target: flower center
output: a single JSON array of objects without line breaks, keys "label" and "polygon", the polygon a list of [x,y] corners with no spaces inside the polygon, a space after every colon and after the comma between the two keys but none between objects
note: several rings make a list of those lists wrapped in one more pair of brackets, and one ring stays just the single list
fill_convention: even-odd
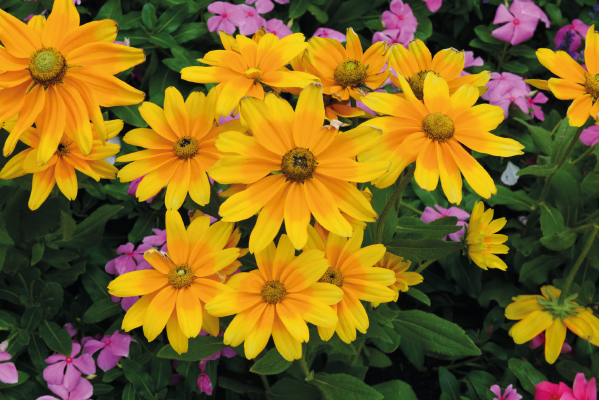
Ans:
[{"label": "flower center", "polygon": [[519,25],[520,21],[518,19],[514,19],[513,21],[514,25]]},{"label": "flower center", "polygon": [[329,283],[339,287],[343,287],[342,286],[344,279],[342,274],[338,269],[329,267],[322,277],[317,281],[320,282]]},{"label": "flower center", "polygon": [[192,283],[195,278],[195,276],[192,270],[188,264],[183,264],[172,267],[168,275],[168,281],[175,289],[180,289],[191,286]]},{"label": "flower center", "polygon": [[266,282],[260,292],[263,300],[271,304],[276,304],[282,301],[285,297],[287,293],[285,288],[283,284],[278,280],[273,280]]},{"label": "flower center", "polygon": [[250,16],[251,18],[254,14],[251,12],[247,14]]},{"label": "flower center", "polygon": [[35,50],[31,55],[29,63],[29,69],[32,79],[45,87],[61,82],[67,71],[67,65],[64,57],[59,51],[51,47],[46,47]]},{"label": "flower center", "polygon": [[599,99],[599,73],[595,73],[587,77],[585,85],[585,87],[588,93],[592,95],[595,99]]},{"label": "flower center", "polygon": [[316,159],[312,153],[306,148],[297,147],[284,155],[282,160],[281,171],[289,180],[303,182],[305,179],[310,178],[316,169],[317,163]]},{"label": "flower center", "polygon": [[455,129],[453,121],[447,115],[440,113],[433,113],[425,117],[422,123],[423,130],[427,135],[430,139],[438,141],[443,142],[453,137]]},{"label": "flower center", "polygon": [[71,363],[72,362],[72,358],[71,357],[67,357],[65,361],[67,362],[65,363]]},{"label": "flower center", "polygon": [[440,75],[434,71],[426,70],[422,70],[413,75],[409,80],[409,84],[416,98],[423,101],[424,89],[424,82],[426,77],[429,72],[431,72],[438,76]]},{"label": "flower center", "polygon": [[255,68],[250,68],[244,72],[243,75],[244,76],[249,79],[253,79],[256,82],[260,82],[261,76],[262,78],[262,73],[259,69]]},{"label": "flower center", "polygon": [[367,69],[360,61],[352,59],[344,59],[336,68],[334,72],[335,81],[340,85],[344,87],[358,87],[364,85],[367,75]]},{"label": "flower center", "polygon": [[173,148],[175,154],[181,159],[185,159],[190,158],[195,156],[198,150],[198,142],[195,138],[188,136],[184,136],[179,139],[174,143]]},{"label": "flower center", "polygon": [[70,146],[71,142],[62,141],[64,142],[60,142],[55,153],[58,157],[63,157],[70,153]]},{"label": "flower center", "polygon": [[401,15],[399,15],[398,18],[399,20],[403,20],[403,16]]},{"label": "flower center", "polygon": [[332,95],[328,95],[324,94],[323,97],[324,104],[325,108],[335,104],[341,104],[341,102],[333,97]]},{"label": "flower center", "polygon": [[226,12],[225,14],[222,14],[221,16],[222,18],[226,18],[227,16]]}]

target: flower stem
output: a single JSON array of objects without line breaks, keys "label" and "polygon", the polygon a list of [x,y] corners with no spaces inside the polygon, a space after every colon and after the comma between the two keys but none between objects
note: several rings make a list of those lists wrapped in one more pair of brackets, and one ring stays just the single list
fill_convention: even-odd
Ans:
[{"label": "flower stem", "polygon": [[362,341],[361,341],[356,350],[356,354],[352,360],[350,364],[351,366],[355,365],[355,364],[359,358],[361,352],[365,344],[365,340],[364,340]]},{"label": "flower stem", "polygon": [[577,164],[582,161],[588,156],[592,153],[595,148],[595,146],[589,146],[585,152],[575,160],[571,163],[576,164]]},{"label": "flower stem", "polygon": [[310,371],[306,362],[305,355],[305,351],[303,351],[302,354],[302,356],[299,361],[302,369],[306,378],[308,378],[310,375]]},{"label": "flower stem", "polygon": [[415,272],[417,273],[421,273],[422,272],[431,264],[437,260],[438,259],[430,259],[432,260],[428,260],[420,265],[416,270]]},{"label": "flower stem", "polygon": [[400,207],[403,207],[415,213],[415,214],[422,215],[423,213],[423,212],[414,207],[409,204],[404,202],[400,202]]},{"label": "flower stem", "polygon": [[415,167],[415,163],[405,174],[403,177],[401,177],[391,197],[387,202],[377,221],[377,226],[376,237],[375,244],[382,244],[382,239],[384,228],[385,221],[389,213],[411,180],[414,174],[416,166]]},{"label": "flower stem", "polygon": [[502,52],[499,59],[497,67],[497,71],[498,73],[501,72],[501,67],[505,57],[507,51],[508,45],[509,47],[509,42],[505,42]]},{"label": "flower stem", "polygon": [[[359,119],[358,117],[354,117],[351,119],[352,121],[350,129],[352,129],[356,128],[359,124]],[[357,107],[357,103],[355,99],[354,98],[350,96],[350,104],[352,108],[356,108]]]},{"label": "flower stem", "polygon": [[264,375],[260,375],[262,381],[266,392],[270,392],[270,386],[268,382],[267,377]]}]

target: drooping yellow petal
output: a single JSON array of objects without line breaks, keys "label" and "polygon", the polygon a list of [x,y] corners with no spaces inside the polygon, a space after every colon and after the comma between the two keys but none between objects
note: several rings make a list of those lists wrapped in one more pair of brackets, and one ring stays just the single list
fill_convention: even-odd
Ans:
[{"label": "drooping yellow petal", "polygon": [[[144,317],[143,328],[144,334],[148,341],[152,341],[161,333],[175,308],[177,296],[177,290],[172,286],[168,285],[159,292],[153,299],[148,307]],[[138,273],[142,271],[134,271]]]},{"label": "drooping yellow petal", "polygon": [[546,360],[549,364],[553,364],[556,361],[560,354],[566,337],[567,329],[566,327],[559,318],[558,318],[553,321],[553,323],[546,331],[545,352],[545,356]]},{"label": "drooping yellow petal", "polygon": [[202,311],[199,298],[195,297],[191,289],[187,288],[183,288],[178,291],[176,303],[176,313],[180,328],[182,332],[186,337],[191,338],[196,337],[200,332],[202,325]]},{"label": "drooping yellow petal", "polygon": [[516,344],[522,344],[529,341],[552,325],[553,321],[552,315],[548,312],[537,310],[532,312],[519,322],[512,326],[509,332]]}]

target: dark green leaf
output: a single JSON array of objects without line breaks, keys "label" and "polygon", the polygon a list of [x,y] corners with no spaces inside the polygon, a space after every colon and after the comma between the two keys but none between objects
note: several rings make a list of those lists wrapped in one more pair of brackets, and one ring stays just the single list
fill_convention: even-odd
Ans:
[{"label": "dark green leaf", "polygon": [[544,254],[530,261],[524,263],[521,268],[519,281],[524,283],[540,285],[548,281],[548,273],[563,264],[564,260],[560,257],[557,257],[553,255],[546,255]]},{"label": "dark green leaf", "polygon": [[48,365],[44,360],[48,358],[49,354],[48,350],[41,337],[33,335],[29,343],[28,348],[28,353],[33,364],[38,371],[42,372]]},{"label": "dark green leaf", "polygon": [[250,371],[258,374],[265,375],[271,375],[278,374],[284,371],[292,365],[292,362],[285,360],[280,354],[276,347],[268,351],[265,356],[255,362],[255,363],[250,369]]},{"label": "dark green leaf", "polygon": [[[58,242],[65,247],[74,248],[78,249],[87,247],[98,243],[103,233],[105,224],[111,217],[124,208],[123,206],[113,205],[103,205],[86,218],[83,222],[79,223],[76,228],[70,241],[68,242]],[[115,106],[111,109],[114,110]]]},{"label": "dark green leaf", "polygon": [[425,350],[423,347],[419,346],[405,337],[403,337],[400,342],[400,346],[401,350],[408,359],[414,366],[418,371],[422,370],[424,366]]},{"label": "dark green leaf", "polygon": [[180,26],[172,35],[176,42],[179,44],[185,43],[192,40],[197,39],[209,32],[208,31],[206,23],[200,22],[195,22],[193,23],[187,23]]},{"label": "dark green leaf", "polygon": [[382,400],[383,396],[375,390],[356,378],[345,374],[336,374],[330,375],[322,373],[317,373],[314,378],[310,383],[317,387],[323,392],[327,399],[334,400]]},{"label": "dark green leaf", "polygon": [[574,245],[577,239],[577,235],[571,228],[567,228],[563,231],[548,237],[543,237],[539,240],[544,246],[551,250],[558,251],[567,249]]},{"label": "dark green leaf", "polygon": [[250,385],[247,385],[237,381],[237,380],[225,377],[219,377],[218,382],[219,387],[230,390],[236,393],[241,394],[255,393],[259,393],[263,394],[265,392],[262,390]]},{"label": "dark green leaf", "polygon": [[385,244],[387,251],[393,254],[401,256],[413,262],[434,259],[438,259],[461,249],[462,245],[460,242],[444,241],[437,239],[423,239],[419,240],[409,239],[401,239],[399,240],[395,240]]},{"label": "dark green leaf", "polygon": [[67,213],[63,210],[61,210],[60,224],[63,235],[63,239],[65,242],[70,241],[73,234],[76,228],[76,224],[75,220],[71,216],[71,215]]},{"label": "dark green leaf", "polygon": [[95,267],[90,266],[82,277],[82,283],[92,300],[96,302],[109,298],[107,287],[111,279],[106,273]]},{"label": "dark green leaf", "polygon": [[121,358],[120,364],[121,363],[125,377],[134,386],[136,393],[145,399],[152,400],[156,400],[154,388],[155,384],[152,380],[151,376],[146,372],[140,364],[128,358]]},{"label": "dark green leaf", "polygon": [[295,379],[284,377],[276,382],[271,388],[270,393],[266,393],[269,400],[296,400],[315,399],[319,397],[319,391],[316,389],[306,384]]},{"label": "dark green leaf", "polygon": [[145,25],[149,30],[153,29],[157,22],[156,11],[156,10],[155,6],[151,3],[145,3],[142,9],[142,19]]},{"label": "dark green leaf", "polygon": [[68,357],[71,353],[72,349],[72,343],[71,338],[67,330],[59,327],[55,322],[47,321],[43,321],[40,326],[39,331],[46,344],[50,349]]},{"label": "dark green leaf", "polygon": [[148,126],[145,120],[141,116],[139,112],[139,105],[135,105],[127,106],[121,106],[113,107],[110,109],[117,117],[121,119],[128,124],[132,125],[139,128],[144,128]]},{"label": "dark green leaf", "polygon": [[475,27],[474,26],[474,31],[476,34],[483,42],[496,45],[501,45],[505,42],[492,36],[492,32],[493,28],[487,27],[489,26],[480,25]]},{"label": "dark green leaf", "polygon": [[555,208],[549,205],[545,204],[540,204],[540,211],[541,215],[540,218],[541,228],[544,237],[549,237],[555,234],[559,234],[565,230],[565,226],[563,217],[561,213]]},{"label": "dark green leaf", "polygon": [[171,7],[161,14],[158,20],[158,26],[157,33],[171,33],[178,29],[183,22],[190,14],[187,7],[182,5],[176,5]]},{"label": "dark green leaf", "polygon": [[308,0],[294,0],[296,1],[291,2],[289,10],[289,18],[298,18],[302,16],[307,10],[309,5],[310,5],[310,1]]},{"label": "dark green leaf", "polygon": [[508,360],[508,365],[511,372],[517,377],[521,385],[528,393],[535,394],[535,386],[543,381],[547,381],[546,377],[529,363],[528,362],[513,358]]},{"label": "dark green leaf", "polygon": [[86,311],[83,317],[83,321],[87,323],[97,323],[102,321],[107,318],[120,313],[122,309],[120,302],[114,302],[110,299],[105,299],[98,301],[93,303],[91,307]]},{"label": "dark green leaf", "polygon": [[592,371],[588,368],[583,366],[572,360],[563,360],[556,364],[556,369],[560,375],[564,377],[568,381],[573,381],[578,373],[582,373],[588,377],[593,376]]},{"label": "dark green leaf", "polygon": [[35,331],[39,325],[41,321],[42,317],[40,311],[38,307],[31,307],[26,309],[21,319],[21,325],[23,329],[30,331]]},{"label": "dark green leaf", "polygon": [[532,211],[535,203],[523,190],[513,191],[501,185],[497,185],[497,194],[490,196],[492,197],[486,201],[492,207],[498,204],[505,205],[509,208],[515,211]]},{"label": "dark green leaf", "polygon": [[199,337],[189,339],[187,353],[179,354],[169,345],[167,345],[157,352],[157,356],[163,358],[176,359],[182,361],[199,361],[204,358],[210,357],[215,353],[227,347],[223,342],[222,337],[202,336],[197,336]]},{"label": "dark green leaf", "polygon": [[574,140],[576,133],[580,128],[570,126],[568,118],[564,118],[559,127],[555,133],[555,137],[553,151],[551,155],[551,161],[554,165],[558,164],[565,154],[572,140]]},{"label": "dark green leaf", "polygon": [[527,122],[523,120],[518,118],[513,118],[522,124],[527,127],[532,137],[534,143],[537,148],[543,153],[547,155],[551,155],[553,151],[553,141],[551,137],[551,133],[547,130],[538,126],[528,124]]},{"label": "dark green leaf", "polygon": [[529,70],[527,66],[526,65],[516,61],[507,61],[509,62],[504,62],[502,65],[503,68],[508,71],[517,74],[524,74],[528,72]]},{"label": "dark green leaf", "polygon": [[401,217],[397,222],[397,226],[396,231],[398,239],[406,238],[413,239],[425,239],[429,238],[436,239],[442,239],[449,234],[459,231],[463,227],[459,226],[456,226],[457,221],[457,217],[447,217],[436,220],[430,223],[426,223],[415,217]]},{"label": "dark green leaf", "polygon": [[161,358],[154,356],[152,359],[152,363],[151,374],[152,378],[155,382],[156,391],[160,391],[172,382],[172,371],[171,362],[167,359]]},{"label": "dark green leaf", "polygon": [[448,400],[460,400],[460,384],[453,374],[443,367],[439,367],[439,379],[442,392],[447,395]]},{"label": "dark green leaf", "polygon": [[419,290],[413,287],[410,287],[405,293],[410,296],[419,301],[429,306],[431,305],[430,298],[429,300],[428,296]]},{"label": "dark green leaf", "polygon": [[120,0],[108,0],[100,9],[97,14],[95,20],[113,19],[114,21],[120,22],[122,15],[121,4]]},{"label": "dark green leaf", "polygon": [[316,5],[314,4],[309,4],[307,8],[308,11],[316,18],[319,23],[325,24],[327,23],[329,19],[327,13],[325,12]]},{"label": "dark green leaf", "polygon": [[556,170],[556,165],[533,165],[521,169],[515,174],[519,176],[531,175],[536,176],[540,176],[544,177],[553,174]]},{"label": "dark green leaf", "polygon": [[414,392],[409,384],[398,380],[393,380],[375,385],[372,387],[379,393],[384,396],[384,400],[418,400]]}]

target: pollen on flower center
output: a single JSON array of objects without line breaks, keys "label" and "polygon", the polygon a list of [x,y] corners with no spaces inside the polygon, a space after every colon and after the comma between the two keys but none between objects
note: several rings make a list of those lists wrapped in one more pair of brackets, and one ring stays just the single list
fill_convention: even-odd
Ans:
[{"label": "pollen on flower center", "polygon": [[284,285],[278,280],[270,280],[272,281],[267,281],[261,290],[261,296],[263,300],[271,304],[276,304],[282,301],[285,297],[287,293]]},{"label": "pollen on flower center", "polygon": [[334,104],[341,104],[341,102],[333,97],[332,95],[328,95],[324,94],[323,96],[323,100],[325,108]]},{"label": "pollen on flower center", "polygon": [[599,73],[595,73],[587,77],[585,85],[585,87],[588,93],[592,95],[595,99],[599,99]]},{"label": "pollen on flower center", "polygon": [[29,63],[29,69],[32,79],[45,87],[61,82],[67,71],[67,67],[66,60],[60,52],[54,48],[50,47],[45,47],[35,50],[31,55]]},{"label": "pollen on flower center", "polygon": [[367,69],[360,61],[353,59],[345,59],[335,68],[334,75],[335,80],[340,86],[347,87],[358,87],[364,85],[367,75]]},{"label": "pollen on flower center", "polygon": [[63,157],[67,155],[71,151],[70,148],[71,143],[70,142],[62,141],[64,142],[60,142],[55,153],[58,157]]},{"label": "pollen on flower center", "polygon": [[342,286],[344,279],[344,278],[342,274],[338,269],[329,267],[322,277],[317,281],[319,282],[330,283],[339,287],[343,287]]},{"label": "pollen on flower center", "polygon": [[430,139],[438,141],[443,142],[453,137],[455,129],[453,121],[446,115],[442,113],[434,113],[430,114],[423,119],[422,126],[423,131],[425,132]]},{"label": "pollen on flower center", "polygon": [[190,158],[195,156],[198,150],[198,142],[195,138],[188,136],[184,136],[179,139],[173,144],[173,148],[174,152],[179,158],[184,159]]},{"label": "pollen on flower center", "polygon": [[318,164],[313,154],[306,148],[297,147],[284,155],[282,160],[281,171],[289,180],[303,182],[306,178],[311,178]]},{"label": "pollen on flower center", "polygon": [[424,91],[424,82],[426,77],[429,72],[431,72],[439,76],[439,74],[433,71],[427,70],[422,70],[413,75],[409,80],[409,84],[416,98],[423,101]]},{"label": "pollen on flower center", "polygon": [[168,275],[168,281],[174,288],[179,289],[185,288],[190,286],[195,278],[195,276],[191,268],[188,264],[183,264],[172,267]]},{"label": "pollen on flower center", "polygon": [[255,68],[250,68],[243,73],[243,76],[247,78],[252,79],[256,82],[260,82],[261,76],[262,78],[262,73],[259,69]]}]

